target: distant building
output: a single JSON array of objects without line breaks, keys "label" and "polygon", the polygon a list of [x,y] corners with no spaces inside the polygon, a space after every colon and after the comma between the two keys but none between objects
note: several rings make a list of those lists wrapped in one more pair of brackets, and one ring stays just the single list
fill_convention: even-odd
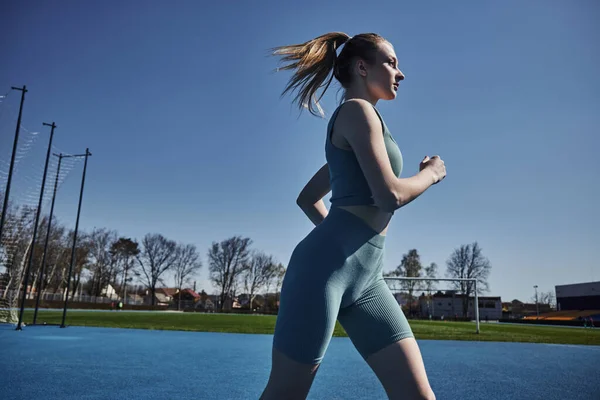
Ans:
[{"label": "distant building", "polygon": [[204,310],[209,311],[214,311],[215,309],[215,303],[209,298],[204,299],[206,300],[201,300],[196,303],[196,309]]},{"label": "distant building", "polygon": [[181,292],[177,292],[172,296],[173,301],[181,300],[183,302],[191,302],[195,303],[201,299],[201,296],[197,293],[191,289],[182,289],[182,291]]},{"label": "distant building", "polygon": [[600,310],[600,281],[595,282],[581,283],[576,284],[558,285],[555,286],[557,309],[557,311],[574,310]]},{"label": "distant building", "polygon": [[144,303],[144,297],[138,294],[127,294],[127,297],[126,304],[135,305],[140,305]]},{"label": "distant building", "polygon": [[201,296],[193,290],[187,288],[177,292],[173,295],[172,299],[174,308],[179,308],[183,309],[190,308],[194,308],[197,302],[201,301]]},{"label": "distant building", "polygon": [[111,284],[107,284],[101,291],[101,296],[104,296],[110,299],[118,299],[120,298],[117,292]]},{"label": "distant building", "polygon": [[[419,308],[422,316],[427,317],[430,313],[435,319],[443,317],[446,319],[452,318],[456,316],[459,317],[475,318],[475,312],[474,307],[475,301],[474,296],[469,296],[468,304],[467,315],[463,315],[463,300],[466,296],[450,291],[444,293],[438,292],[430,297],[423,295],[419,296]],[[479,316],[480,320],[497,320],[502,318],[502,306],[501,297],[478,296]]]},{"label": "distant building", "polygon": [[[177,292],[177,288],[156,288],[154,296],[154,305],[168,305],[172,302],[173,296]],[[151,291],[146,288],[144,298],[144,303],[148,305],[152,304],[152,298]]]},{"label": "distant building", "polygon": [[417,309],[418,305],[418,297],[417,293],[413,293],[412,298],[409,295],[406,291],[393,291],[393,295],[396,300],[398,303],[403,309],[411,307],[411,299],[412,301],[412,307]]},{"label": "distant building", "polygon": [[[234,309],[238,309],[241,308],[237,296],[233,297],[227,294],[222,301],[221,296],[217,294],[211,295],[205,300],[201,300],[196,304],[196,308],[206,308],[211,307],[216,310],[230,311]],[[210,298],[210,302],[208,301]]]}]

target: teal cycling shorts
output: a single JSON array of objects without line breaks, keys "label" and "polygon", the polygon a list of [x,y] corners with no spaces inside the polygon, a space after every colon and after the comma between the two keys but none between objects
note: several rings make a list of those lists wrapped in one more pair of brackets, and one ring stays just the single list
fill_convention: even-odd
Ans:
[{"label": "teal cycling shorts", "polygon": [[384,280],[382,273],[385,242],[385,236],[379,234],[358,217],[343,209],[332,207],[324,221],[313,229],[296,247],[292,253],[282,285],[279,311],[274,332],[273,347],[295,361],[308,364],[317,364],[321,362],[331,339],[337,319],[342,326],[359,353],[365,359],[372,354],[399,340],[414,336],[403,311]]}]

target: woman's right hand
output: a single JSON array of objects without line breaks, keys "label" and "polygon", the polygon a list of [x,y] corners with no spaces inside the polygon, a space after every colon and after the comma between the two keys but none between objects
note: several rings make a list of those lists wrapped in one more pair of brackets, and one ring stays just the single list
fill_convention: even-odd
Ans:
[{"label": "woman's right hand", "polygon": [[431,172],[434,178],[434,185],[446,177],[446,170],[444,161],[437,155],[430,158],[427,156],[421,161],[419,169],[421,171],[427,168]]}]

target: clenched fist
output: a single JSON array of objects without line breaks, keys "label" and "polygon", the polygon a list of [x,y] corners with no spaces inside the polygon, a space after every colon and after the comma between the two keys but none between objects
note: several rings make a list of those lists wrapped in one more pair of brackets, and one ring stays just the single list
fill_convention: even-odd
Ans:
[{"label": "clenched fist", "polygon": [[425,169],[429,169],[432,173],[434,177],[434,185],[446,177],[446,169],[444,161],[438,156],[436,155],[432,157],[427,156],[422,160],[420,164],[419,169],[421,171]]}]

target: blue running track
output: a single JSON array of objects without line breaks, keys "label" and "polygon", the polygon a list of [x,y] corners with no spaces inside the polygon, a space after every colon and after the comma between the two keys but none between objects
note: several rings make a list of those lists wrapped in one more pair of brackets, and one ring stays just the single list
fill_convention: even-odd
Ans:
[{"label": "blue running track", "polygon": [[[260,335],[102,328],[39,326],[26,327],[21,331],[15,331],[14,326],[0,325],[0,345],[3,355],[0,371],[0,399],[78,399],[192,399],[196,400],[227,399],[258,399],[269,375],[271,335]],[[588,346],[423,340],[419,342],[431,384],[438,400],[451,399],[473,400],[502,399],[587,400],[600,398],[600,346]],[[386,399],[385,393],[374,375],[353,347],[348,338],[333,338],[309,395],[309,399]]]}]

